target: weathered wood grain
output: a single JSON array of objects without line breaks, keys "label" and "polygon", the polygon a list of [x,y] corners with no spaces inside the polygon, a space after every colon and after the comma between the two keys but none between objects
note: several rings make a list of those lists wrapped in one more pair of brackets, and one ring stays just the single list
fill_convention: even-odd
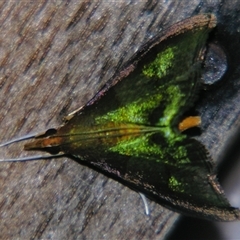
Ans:
[{"label": "weathered wood grain", "polygon": [[[199,12],[218,12],[220,4],[216,1],[186,1],[142,1],[135,3],[128,1],[49,1],[45,0],[29,1],[6,1],[0,1],[0,142],[33,132],[40,132],[46,129],[60,125],[62,116],[66,115],[88,101],[97,91],[131,56],[139,47],[162,30],[176,22]],[[1,163],[0,170],[0,239],[123,239],[161,239],[168,233],[178,215],[149,200],[151,212],[149,217],[145,216],[142,201],[137,193],[97,172],[79,164],[70,159],[54,159],[49,161],[41,161],[18,163]],[[205,144],[212,149],[211,153],[216,158],[220,153],[218,148],[223,146],[236,126],[236,117],[239,112],[239,107],[233,110],[232,104],[229,110],[232,116],[229,128],[226,121],[220,123],[225,127],[222,131],[210,123],[203,126],[206,133],[202,138]],[[1,149],[0,158],[23,156],[29,153],[22,152],[22,144],[16,144],[9,148]],[[218,105],[221,113],[230,101],[224,101]],[[211,145],[212,134],[221,132],[216,141]],[[203,110],[207,103],[203,101],[199,103],[199,109]],[[238,91],[234,97],[240,96]]]}]

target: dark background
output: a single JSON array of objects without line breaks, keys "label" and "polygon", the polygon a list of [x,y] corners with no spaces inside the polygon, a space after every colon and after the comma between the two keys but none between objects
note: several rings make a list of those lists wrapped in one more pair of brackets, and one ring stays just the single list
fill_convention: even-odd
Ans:
[{"label": "dark background", "polygon": [[[239,1],[186,1],[79,1],[75,0],[63,1],[6,1],[0,1],[0,142],[31,133],[40,132],[51,127],[58,127],[62,122],[62,117],[86,103],[127,60],[146,42],[164,29],[181,20],[199,13],[210,12],[215,13],[218,19],[218,24],[212,38],[224,48],[228,59],[228,69],[224,78],[216,85],[210,87],[201,94],[196,107],[203,119],[201,140],[209,150],[212,156],[219,164],[220,179],[233,206],[240,207],[239,168],[239,154],[240,71],[239,66],[240,46],[240,5]],[[7,239],[86,239],[163,239],[236,239],[240,235],[240,223],[215,223],[183,217],[149,200],[151,213],[149,217],[145,215],[142,201],[137,193],[109,178],[70,159],[69,158],[17,163],[1,163],[0,172],[0,239]],[[8,148],[1,148],[0,158],[25,156],[30,153],[22,152],[22,144],[16,144]]]}]

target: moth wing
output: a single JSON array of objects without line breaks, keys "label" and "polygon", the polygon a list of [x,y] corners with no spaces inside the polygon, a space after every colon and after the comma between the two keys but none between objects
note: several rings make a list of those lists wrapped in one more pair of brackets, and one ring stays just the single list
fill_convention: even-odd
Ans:
[{"label": "moth wing", "polygon": [[[201,70],[203,62],[205,46],[208,35],[216,20],[211,14],[201,15],[201,20],[197,16],[175,25],[152,40],[133,56],[117,75],[112,78],[106,85],[78,114],[82,114],[86,110],[91,119],[96,119],[96,124],[103,123],[108,121],[133,123],[135,124],[161,126],[163,124],[168,124],[177,125],[180,115],[193,104],[197,97],[199,89],[201,85]],[[201,25],[198,21],[202,21]]]},{"label": "moth wing", "polygon": [[[91,161],[92,164],[101,169],[113,174],[121,179],[136,190],[144,193],[148,196],[158,201],[163,205],[174,210],[197,217],[220,221],[231,221],[239,219],[240,214],[239,209],[231,207],[216,177],[211,158],[203,145],[194,139],[187,139],[180,143],[177,142],[171,145],[160,145],[151,139],[142,139],[142,145],[148,145],[151,154],[146,152],[138,153],[140,155],[122,155],[111,153],[104,155],[95,161]],[[131,149],[139,148],[138,144],[135,145],[132,143]]]}]

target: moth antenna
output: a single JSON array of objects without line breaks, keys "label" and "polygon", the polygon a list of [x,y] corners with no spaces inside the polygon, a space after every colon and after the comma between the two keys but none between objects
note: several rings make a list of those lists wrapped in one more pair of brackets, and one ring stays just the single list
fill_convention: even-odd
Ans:
[{"label": "moth antenna", "polygon": [[16,138],[4,143],[0,144],[0,147],[3,147],[17,142],[24,141],[30,139],[35,138],[37,134],[28,134],[30,135],[21,136],[23,137]]},{"label": "moth antenna", "polygon": [[[47,155],[39,155],[24,157],[14,158],[4,159],[0,159],[0,162],[9,162],[26,161],[37,160],[46,159],[57,158],[61,157],[66,156],[66,154],[60,153],[59,154]],[[55,129],[50,129],[45,132],[46,133],[36,134],[31,134],[27,135],[17,138],[11,140],[4,143],[0,144],[0,147],[4,147],[10,145],[14,143],[23,141],[31,139],[35,139],[41,136],[48,135],[52,135],[50,134],[56,131]]]},{"label": "moth antenna", "polygon": [[145,214],[148,216],[150,212],[149,211],[149,206],[145,195],[144,194],[139,192],[139,194],[143,201],[145,210]]},{"label": "moth antenna", "polygon": [[0,159],[0,162],[10,162],[25,161],[39,160],[46,159],[57,158],[62,157],[67,155],[63,154],[57,154],[55,155],[40,155],[25,157],[18,158],[8,159]]}]

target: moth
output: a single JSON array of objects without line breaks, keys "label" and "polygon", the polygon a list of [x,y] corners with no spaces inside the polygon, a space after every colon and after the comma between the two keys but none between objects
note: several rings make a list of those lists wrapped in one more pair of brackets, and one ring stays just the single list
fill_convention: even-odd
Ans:
[{"label": "moth", "polygon": [[[194,103],[202,86],[201,77],[206,41],[209,33],[216,25],[216,17],[212,14],[201,14],[184,20],[175,24],[152,39],[139,50],[109,81],[87,104],[68,116],[66,123],[57,129],[49,129],[43,134],[31,136],[29,142],[24,145],[24,150],[41,150],[57,156],[63,154],[77,158],[111,174],[130,187],[157,201],[164,206],[180,213],[212,220],[229,221],[239,219],[240,213],[239,209],[232,207],[226,198],[216,176],[214,164],[205,147],[195,139],[184,134],[184,130],[200,125],[200,117],[192,116],[184,118],[184,114]],[[28,137],[2,144],[3,146],[19,140],[26,140]],[[26,159],[14,159],[17,160],[28,160],[39,159],[31,157]]]}]

